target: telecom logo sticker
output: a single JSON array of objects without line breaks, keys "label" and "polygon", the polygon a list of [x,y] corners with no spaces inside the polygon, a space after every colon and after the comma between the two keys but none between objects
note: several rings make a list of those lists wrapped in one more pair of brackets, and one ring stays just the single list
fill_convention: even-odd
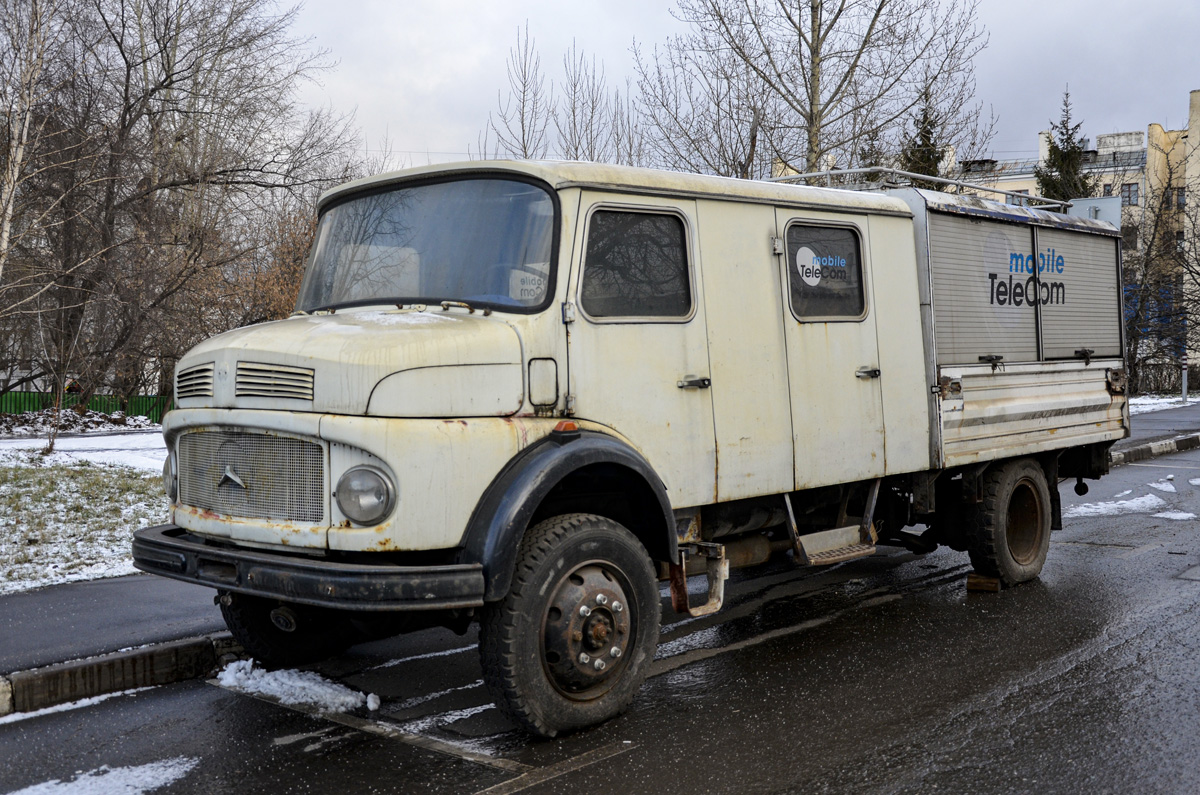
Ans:
[{"label": "telecom logo sticker", "polygon": [[[1066,264],[1064,256],[1051,247],[1044,252],[1033,254],[1009,253],[1007,281],[997,273],[989,273],[989,304],[1005,306],[1031,306],[1066,303],[1066,287],[1063,282],[1049,280],[1054,275],[1063,274]],[[1028,273],[1027,279],[1020,278]]]},{"label": "telecom logo sticker", "polygon": [[846,259],[836,255],[820,256],[807,247],[802,247],[796,252],[795,259],[797,272],[803,282],[813,287],[818,286],[823,279],[844,282],[849,280]]}]

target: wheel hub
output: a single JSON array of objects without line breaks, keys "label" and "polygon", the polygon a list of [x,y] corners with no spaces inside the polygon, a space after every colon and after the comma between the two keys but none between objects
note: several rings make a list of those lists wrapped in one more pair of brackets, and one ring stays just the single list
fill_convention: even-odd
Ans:
[{"label": "wheel hub", "polygon": [[594,563],[581,566],[560,579],[546,613],[543,638],[543,661],[552,682],[563,693],[577,697],[595,697],[606,691],[616,679],[626,649],[631,641],[631,612],[625,591],[617,577],[603,566]]}]

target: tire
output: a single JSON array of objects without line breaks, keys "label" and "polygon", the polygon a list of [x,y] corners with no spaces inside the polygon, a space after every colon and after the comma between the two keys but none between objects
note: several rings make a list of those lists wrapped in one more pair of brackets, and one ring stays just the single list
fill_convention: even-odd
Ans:
[{"label": "tire", "polygon": [[1034,579],[1040,574],[1048,554],[1051,529],[1051,499],[1044,471],[1036,461],[1027,458],[1014,460],[992,467],[984,475],[982,504],[975,510],[972,518],[969,554],[975,570],[981,574],[999,578],[1006,587]]},{"label": "tire", "polygon": [[480,651],[485,684],[500,710],[514,722],[535,735],[548,738],[600,723],[625,711],[645,678],[657,647],[661,609],[657,580],[646,550],[634,535],[615,521],[591,514],[570,514],[549,519],[528,530],[522,540],[511,589],[504,599],[485,606],[480,631]]},{"label": "tire", "polygon": [[[283,603],[278,601],[235,593],[221,592],[221,611],[226,624],[234,638],[250,657],[270,666],[287,667],[313,662],[332,656],[348,648],[356,640],[346,621],[338,621],[336,612],[302,605]],[[272,620],[272,613],[278,609],[282,612],[278,616],[283,623],[293,622],[294,629],[287,632]]]}]

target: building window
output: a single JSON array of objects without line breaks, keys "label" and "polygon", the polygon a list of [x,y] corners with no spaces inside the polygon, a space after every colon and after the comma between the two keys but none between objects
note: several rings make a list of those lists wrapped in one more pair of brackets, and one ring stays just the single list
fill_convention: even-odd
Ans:
[{"label": "building window", "polygon": [[1112,190],[1113,186],[1112,183],[1107,183],[1103,185],[1103,196],[1108,197],[1112,196]]},{"label": "building window", "polygon": [[664,317],[684,318],[690,313],[692,302],[684,224],[679,217],[667,213],[596,211],[590,221],[581,290],[582,309],[592,318],[629,317],[649,318]]},{"label": "building window", "polygon": [[1184,251],[1185,244],[1184,239],[1184,231],[1177,231],[1175,234],[1176,251],[1180,253]]},{"label": "building window", "polygon": [[1029,195],[1029,190],[1016,190],[1011,193],[1020,194],[1021,196],[1007,196],[1007,203],[1011,205],[1022,206],[1028,206],[1028,201],[1020,197]]},{"label": "building window", "polygon": [[1121,192],[1122,206],[1137,206],[1139,202],[1139,187],[1137,183],[1126,183],[1121,186]]},{"label": "building window", "polygon": [[1175,189],[1176,209],[1183,210],[1186,206],[1186,188],[1182,187]]},{"label": "building window", "polygon": [[1138,247],[1138,229],[1136,226],[1122,227],[1122,246],[1123,250],[1136,250]]}]

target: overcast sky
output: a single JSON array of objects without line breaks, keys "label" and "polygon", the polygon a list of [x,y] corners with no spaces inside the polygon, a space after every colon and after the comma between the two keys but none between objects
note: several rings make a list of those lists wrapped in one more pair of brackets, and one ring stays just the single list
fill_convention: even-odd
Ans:
[{"label": "overcast sky", "polygon": [[[299,31],[338,60],[338,66],[304,94],[305,101],[355,111],[367,145],[374,150],[386,134],[395,155],[410,166],[466,158],[506,82],[505,61],[518,29],[527,19],[548,76],[558,78],[562,55],[574,39],[579,47],[603,61],[611,86],[633,75],[630,47],[635,38],[647,48],[682,29],[670,12],[674,0],[437,0],[307,0],[298,18]],[[999,120],[993,156],[1004,159],[1037,155],[1037,133],[1058,117],[1062,91],[1069,83],[1076,119],[1083,119],[1085,136],[1144,129],[1153,121],[1175,130],[1187,126],[1188,91],[1200,88],[1200,2],[1186,0],[983,0],[979,19],[990,33],[990,45],[977,59],[977,99],[992,107]]]}]

